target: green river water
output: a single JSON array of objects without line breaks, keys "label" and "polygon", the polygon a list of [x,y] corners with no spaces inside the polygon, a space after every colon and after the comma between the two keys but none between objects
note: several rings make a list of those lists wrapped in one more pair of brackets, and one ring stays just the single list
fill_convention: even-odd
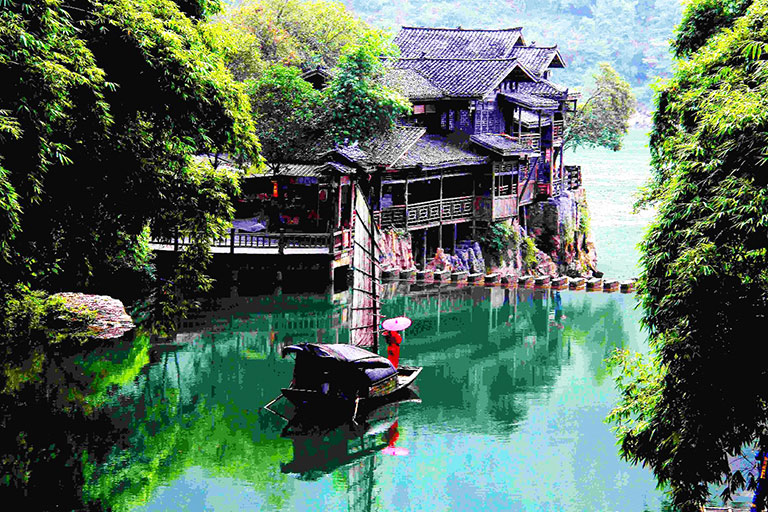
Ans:
[{"label": "green river water", "polygon": [[[273,511],[468,511],[473,510],[662,512],[668,508],[649,471],[620,460],[612,430],[603,420],[618,397],[604,359],[616,348],[647,351],[646,337],[639,325],[641,314],[635,296],[616,293],[557,292],[464,286],[421,286],[391,283],[384,288],[383,315],[412,317],[414,324],[405,332],[400,361],[425,367],[415,386],[418,398],[376,410],[354,430],[341,428],[311,439],[281,436],[285,421],[260,409],[291,381],[292,361],[279,357],[280,347],[298,341],[343,342],[348,337],[345,294],[332,297],[281,295],[227,300],[185,324],[172,343],[152,344],[142,337],[61,359],[47,374],[46,393],[18,397],[19,409],[4,427],[5,459],[18,457],[18,475],[4,479],[26,498],[28,510],[112,509],[122,511]],[[633,190],[647,178],[648,155],[643,132],[632,132],[623,152],[579,151],[568,160],[583,165],[599,259],[598,266],[609,277],[630,277],[638,273],[636,248],[650,214],[630,215]]]}]

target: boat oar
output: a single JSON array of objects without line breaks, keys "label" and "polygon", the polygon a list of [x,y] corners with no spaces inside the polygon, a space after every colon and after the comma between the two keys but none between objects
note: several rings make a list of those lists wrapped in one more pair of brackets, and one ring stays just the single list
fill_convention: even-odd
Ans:
[{"label": "boat oar", "polygon": [[286,421],[289,421],[289,419],[283,415],[278,412],[271,409],[270,410],[270,406],[274,404],[284,397],[284,396],[281,392],[281,394],[264,406],[262,408],[280,417]]},{"label": "boat oar", "polygon": [[359,395],[357,395],[355,401],[355,405],[352,417],[352,421],[353,425],[357,425],[356,418],[357,413],[360,399]]}]

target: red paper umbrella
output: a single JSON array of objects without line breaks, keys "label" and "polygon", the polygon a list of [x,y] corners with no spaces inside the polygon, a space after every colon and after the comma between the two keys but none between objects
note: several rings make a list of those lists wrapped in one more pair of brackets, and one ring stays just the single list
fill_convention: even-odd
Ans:
[{"label": "red paper umbrella", "polygon": [[392,331],[402,331],[409,327],[412,323],[411,319],[403,316],[386,319],[382,324],[382,326],[385,330]]}]

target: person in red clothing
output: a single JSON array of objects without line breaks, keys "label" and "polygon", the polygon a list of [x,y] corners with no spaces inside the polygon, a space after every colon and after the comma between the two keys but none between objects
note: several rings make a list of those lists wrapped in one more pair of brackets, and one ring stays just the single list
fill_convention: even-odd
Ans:
[{"label": "person in red clothing", "polygon": [[390,331],[386,330],[382,333],[388,345],[387,350],[387,357],[396,369],[399,363],[400,347],[402,340],[400,333],[396,331]]}]

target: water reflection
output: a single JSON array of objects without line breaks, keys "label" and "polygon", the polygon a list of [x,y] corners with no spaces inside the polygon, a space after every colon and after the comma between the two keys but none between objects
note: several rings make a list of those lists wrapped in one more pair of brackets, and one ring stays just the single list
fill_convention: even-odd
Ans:
[{"label": "water reflection", "polygon": [[[36,509],[48,509],[51,500],[70,509],[155,510],[181,509],[216,510],[475,510],[480,502],[489,510],[662,510],[662,500],[649,473],[618,460],[612,433],[602,421],[616,396],[602,360],[615,347],[642,348],[635,299],[630,296],[473,287],[388,286],[381,312],[386,316],[408,315],[415,321],[403,339],[401,362],[425,367],[416,383],[421,403],[402,404],[367,417],[356,429],[347,425],[306,436],[291,435],[281,418],[258,411],[291,379],[292,363],[279,357],[282,345],[299,341],[342,342],[349,336],[346,298],[276,296],[230,301],[188,322],[172,342],[158,345],[140,337],[117,347],[95,349],[57,360],[68,369],[48,372],[52,380],[38,383],[3,403],[4,446],[17,446],[3,453],[6,487],[35,498]],[[63,379],[75,392],[57,392]],[[24,446],[33,446],[32,455],[23,455]],[[23,470],[33,476],[24,481]]]}]

